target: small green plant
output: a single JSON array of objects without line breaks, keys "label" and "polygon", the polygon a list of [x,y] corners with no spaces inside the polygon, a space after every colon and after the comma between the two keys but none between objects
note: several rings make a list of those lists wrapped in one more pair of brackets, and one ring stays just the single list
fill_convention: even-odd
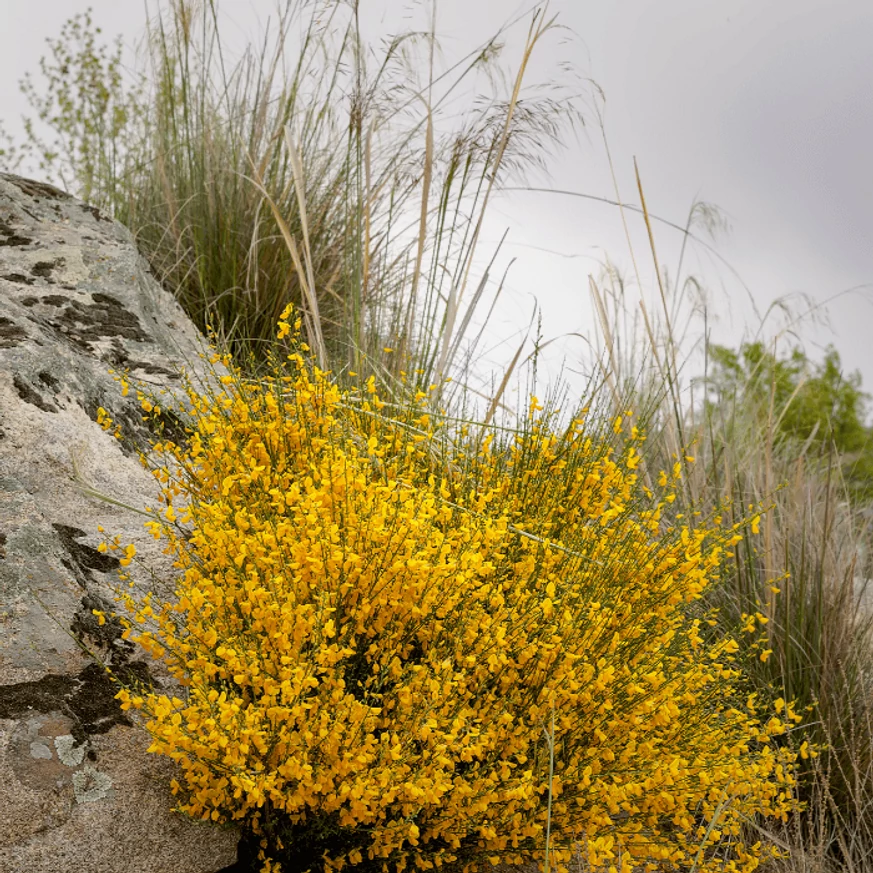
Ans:
[{"label": "small green plant", "polygon": [[[51,55],[39,60],[44,86],[38,89],[31,75],[25,75],[20,87],[37,115],[24,120],[26,137],[22,144],[0,153],[13,168],[35,160],[40,171],[58,180],[61,185],[88,202],[104,205],[113,199],[119,185],[126,151],[123,143],[138,127],[143,97],[140,82],[126,80],[122,60],[122,42],[119,36],[112,47],[100,42],[101,28],[95,27],[90,9],[66,21],[57,40],[48,39]],[[46,131],[51,131],[53,138],[45,139]]]}]

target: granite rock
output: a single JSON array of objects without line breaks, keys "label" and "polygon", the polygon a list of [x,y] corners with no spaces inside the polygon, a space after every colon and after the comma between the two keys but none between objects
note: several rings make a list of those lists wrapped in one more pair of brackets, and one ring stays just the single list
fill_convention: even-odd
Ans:
[{"label": "granite rock", "polygon": [[[155,391],[180,392],[180,365],[197,374],[203,341],[172,296],[159,286],[122,226],[51,186],[0,173],[0,873],[211,873],[234,862],[239,835],[235,830],[192,821],[173,811],[169,782],[175,764],[145,751],[150,741],[144,728],[119,709],[105,664],[120,674],[170,688],[172,679],[120,636],[118,620],[99,625],[91,610],[114,609],[113,589],[119,585],[117,557],[99,552],[100,527],[137,547],[138,559],[131,568],[135,587],[172,586],[172,568],[136,511],[156,501],[157,485],[139,463],[136,448],[146,446],[150,433],[141,418],[133,390],[126,398],[109,370],[126,371]],[[100,406],[106,409],[125,435],[120,442],[96,423]],[[167,414],[163,425],[178,433],[184,422]]]}]

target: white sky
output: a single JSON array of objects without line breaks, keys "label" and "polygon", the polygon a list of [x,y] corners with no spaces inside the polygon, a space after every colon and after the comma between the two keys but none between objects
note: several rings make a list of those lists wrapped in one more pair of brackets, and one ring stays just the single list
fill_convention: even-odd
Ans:
[{"label": "white sky", "polygon": [[[812,349],[834,341],[847,369],[861,369],[866,387],[873,390],[873,11],[871,0],[553,0],[548,9],[569,32],[553,35],[533,64],[532,79],[568,81],[558,62],[568,61],[605,91],[605,126],[623,200],[637,204],[632,157],[638,157],[649,211],[682,225],[695,197],[714,203],[727,213],[733,231],[717,241],[718,250],[740,274],[762,313],[774,298],[803,292],[820,302],[853,288],[829,305],[831,328],[809,327],[803,332]],[[545,337],[573,331],[592,332],[587,274],[597,274],[604,252],[627,271],[631,268],[619,213],[614,207],[575,198],[525,192],[502,195],[489,223],[485,249],[510,227],[507,255],[516,257],[498,327],[509,330],[528,320],[534,298],[541,302]],[[0,0],[0,119],[13,131],[26,107],[14,84],[29,70],[35,72],[47,38],[57,36],[63,20],[91,6],[106,35],[123,34],[130,45],[139,35],[146,16],[142,0]],[[446,59],[454,59],[489,37],[506,20],[529,5],[511,0],[438,0],[437,25]],[[758,327],[746,292],[724,267],[697,249],[685,265],[702,276],[708,290],[714,340],[733,343]],[[596,118],[585,134],[551,164],[551,187],[613,198],[614,192]],[[429,5],[402,0],[361,0],[361,19],[373,37],[426,24]],[[223,0],[221,7],[241,33],[252,32],[275,8],[274,0]],[[658,255],[669,270],[675,268],[681,239],[676,232],[656,227]],[[654,276],[639,219],[632,219],[634,242],[644,284],[651,290]],[[519,54],[524,27],[508,45],[504,61],[511,66]],[[582,346],[573,339],[560,347],[572,357]]]}]

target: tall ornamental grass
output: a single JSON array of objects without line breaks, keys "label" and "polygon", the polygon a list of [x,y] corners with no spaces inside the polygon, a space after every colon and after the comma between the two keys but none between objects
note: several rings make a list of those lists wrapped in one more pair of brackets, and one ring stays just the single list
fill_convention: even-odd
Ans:
[{"label": "tall ornamental grass", "polygon": [[[750,615],[759,613],[767,623],[741,647],[746,687],[768,700],[794,700],[805,720],[789,734],[793,749],[807,743],[821,753],[796,765],[797,791],[803,805],[786,828],[770,828],[760,835],[785,849],[786,857],[772,867],[782,873],[858,873],[873,867],[873,619],[869,582],[872,576],[868,463],[872,436],[858,376],[842,374],[832,352],[816,368],[798,348],[794,308],[780,300],[789,320],[785,329],[766,342],[763,323],[756,337],[728,360],[739,361],[745,347],[750,353],[745,365],[719,369],[727,353],[710,345],[707,307],[700,297],[700,281],[682,272],[682,259],[671,284],[655,253],[653,220],[640,193],[640,211],[649,230],[658,278],[654,304],[646,293],[635,307],[630,284],[611,269],[602,282],[592,282],[602,352],[597,365],[608,389],[602,399],[614,411],[629,403],[646,413],[650,437],[640,465],[644,474],[681,456],[681,446],[697,458],[687,469],[672,514],[694,511],[709,514],[729,502],[728,517],[736,521],[755,507],[764,509],[758,524],[745,527],[720,586],[709,589],[704,601],[716,610],[715,637],[739,633]],[[685,228],[686,243],[694,241],[696,207]]]},{"label": "tall ornamental grass", "polygon": [[784,408],[773,408],[762,423],[726,402],[709,412],[709,437],[700,436],[708,475],[699,485],[709,501],[717,494],[731,494],[735,505],[762,500],[770,507],[756,536],[746,535],[738,546],[729,582],[716,598],[724,627],[754,606],[768,616],[766,648],[773,652],[769,660],[749,659],[748,671],[756,687],[795,701],[807,713],[796,739],[818,745],[822,753],[799,773],[799,792],[807,807],[781,839],[794,844],[798,871],[865,870],[873,864],[873,701],[870,678],[873,667],[873,612],[870,599],[870,527],[864,504],[841,475],[850,460],[838,451],[832,438],[825,437],[818,445],[780,437],[775,425]]},{"label": "tall ornamental grass", "polygon": [[[100,45],[89,15],[71,18],[43,61],[45,94],[29,79],[26,90],[36,113],[19,158],[39,159],[45,171],[125,224],[157,274],[204,333],[208,326],[229,343],[240,362],[263,364],[278,314],[292,301],[302,313],[311,346],[322,364],[376,374],[381,383],[397,385],[402,371],[426,385],[463,371],[473,352],[466,341],[476,311],[496,290],[479,250],[482,224],[490,201],[503,184],[540,166],[580,121],[580,96],[557,86],[531,85],[526,72],[532,55],[555,43],[554,23],[543,11],[515,21],[462,60],[444,64],[435,31],[398,33],[377,50],[363,42],[355,3],[286,1],[258,47],[233,56],[220,30],[221,17],[215,0],[175,0],[153,13],[133,83],[124,77],[120,45],[113,53]],[[504,41],[527,24],[509,74],[504,64]]]}]

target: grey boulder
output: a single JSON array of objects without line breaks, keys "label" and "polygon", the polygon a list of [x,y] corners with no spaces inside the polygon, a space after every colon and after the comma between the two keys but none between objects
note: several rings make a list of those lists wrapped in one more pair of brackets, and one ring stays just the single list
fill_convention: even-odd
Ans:
[{"label": "grey boulder", "polygon": [[[133,447],[149,439],[133,391],[125,398],[108,370],[127,371],[156,390],[180,391],[179,364],[197,370],[203,341],[172,296],[159,286],[125,230],[94,209],[49,186],[0,173],[0,873],[213,873],[235,861],[238,831],[191,820],[174,811],[169,785],[175,764],[147,751],[149,734],[113,700],[116,689],[100,663],[110,665],[118,674],[152,681],[160,688],[172,684],[166,672],[121,638],[117,619],[99,626],[92,609],[113,610],[112,587],[118,584],[118,558],[98,551],[99,527],[137,547],[139,560],[130,568],[136,587],[155,587],[155,578],[172,591],[172,567],[133,509],[156,503],[157,483],[141,466]],[[97,408],[106,408],[126,436],[121,443],[97,424]],[[182,423],[168,414],[163,423],[172,430]],[[98,492],[111,497],[115,504],[95,496]]]}]

